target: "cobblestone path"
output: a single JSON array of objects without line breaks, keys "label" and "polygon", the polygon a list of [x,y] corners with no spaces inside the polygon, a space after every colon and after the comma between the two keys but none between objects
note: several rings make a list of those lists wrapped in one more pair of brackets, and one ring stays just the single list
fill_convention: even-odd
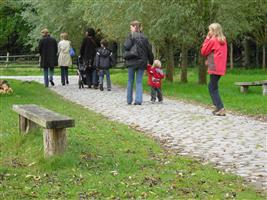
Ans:
[{"label": "cobblestone path", "polygon": [[[211,110],[198,106],[164,98],[163,104],[153,104],[149,102],[150,96],[144,94],[144,103],[142,106],[126,105],[126,90],[113,86],[112,91],[105,90],[102,92],[98,90],[90,89],[78,89],[77,81],[77,77],[70,77],[70,85],[66,86],[57,85],[51,88],[51,89],[69,100],[80,104],[86,108],[102,114],[113,120],[121,122],[135,127],[154,137],[158,138],[165,142],[167,146],[177,150],[178,154],[199,158],[204,162],[210,162],[218,167],[241,176],[263,190],[267,190],[267,123],[258,121],[247,117],[228,114],[224,117],[216,117],[211,114]],[[23,80],[35,80],[43,83],[43,77],[12,77]],[[59,77],[55,77],[55,82],[60,84]]]}]

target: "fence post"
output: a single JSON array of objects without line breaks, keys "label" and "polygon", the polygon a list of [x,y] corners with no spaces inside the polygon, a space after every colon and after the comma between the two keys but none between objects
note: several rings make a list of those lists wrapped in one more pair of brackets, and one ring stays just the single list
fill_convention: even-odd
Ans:
[{"label": "fence post", "polygon": [[9,57],[9,52],[7,52],[6,61],[6,67],[8,67]]}]

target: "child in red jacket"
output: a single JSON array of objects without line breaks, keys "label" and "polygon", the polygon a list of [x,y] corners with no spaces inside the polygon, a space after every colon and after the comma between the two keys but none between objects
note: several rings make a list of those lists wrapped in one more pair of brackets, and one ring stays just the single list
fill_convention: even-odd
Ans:
[{"label": "child in red jacket", "polygon": [[153,104],[156,100],[156,96],[157,97],[159,102],[162,102],[163,100],[161,89],[161,79],[165,78],[164,77],[164,74],[161,68],[161,63],[159,60],[155,60],[152,66],[149,63],[147,68],[148,78],[148,85],[152,86],[151,87],[151,100]]},{"label": "child in red jacket", "polygon": [[216,108],[213,112],[213,114],[219,116],[223,116],[225,115],[225,111],[224,106],[220,97],[218,87],[218,83],[221,77],[221,76],[225,75],[226,70],[227,58],[227,44],[226,39],[222,31],[222,27],[218,23],[214,23],[209,26],[209,31],[205,40],[203,44],[202,43],[201,54],[206,57],[207,57],[207,59],[206,63],[208,67],[208,74],[210,74],[209,92],[213,103]]}]

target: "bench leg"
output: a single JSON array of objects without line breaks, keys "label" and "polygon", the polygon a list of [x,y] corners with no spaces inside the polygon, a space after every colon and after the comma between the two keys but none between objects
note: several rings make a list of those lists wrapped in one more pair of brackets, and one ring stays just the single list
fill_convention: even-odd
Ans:
[{"label": "bench leg", "polygon": [[26,134],[33,130],[37,128],[37,125],[35,123],[20,115],[19,116],[19,129],[20,133]]},{"label": "bench leg", "polygon": [[44,149],[44,156],[47,157],[55,155],[64,153],[64,152],[66,148],[66,130],[65,128],[63,129],[44,129],[43,135]]},{"label": "bench leg", "polygon": [[248,91],[248,86],[240,86],[240,92],[243,93],[247,93]]},{"label": "bench leg", "polygon": [[262,86],[263,90],[263,95],[267,95],[267,84],[263,84]]}]

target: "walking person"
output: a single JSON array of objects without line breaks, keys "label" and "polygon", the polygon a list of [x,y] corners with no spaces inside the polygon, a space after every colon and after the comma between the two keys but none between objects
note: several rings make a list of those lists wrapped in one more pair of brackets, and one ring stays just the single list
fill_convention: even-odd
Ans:
[{"label": "walking person", "polygon": [[136,78],[136,95],[134,103],[134,105],[141,105],[143,101],[143,92],[142,81],[144,72],[147,66],[148,62],[151,64],[153,63],[153,55],[152,50],[147,38],[146,37],[141,31],[141,23],[138,21],[132,21],[130,24],[130,28],[131,32],[127,38],[124,43],[125,56],[124,57],[126,61],[125,63],[128,68],[128,73],[127,96],[127,101],[128,105],[131,105],[133,101],[133,87],[135,76]]},{"label": "walking person", "polygon": [[38,46],[40,57],[41,57],[40,66],[42,69],[43,67],[44,75],[44,81],[45,87],[49,87],[49,81],[51,85],[54,86],[53,77],[54,71],[54,67],[57,66],[57,50],[58,52],[57,45],[57,41],[52,37],[51,37],[49,32],[46,28],[41,31],[42,37],[39,42],[39,48]]},{"label": "walking person", "polygon": [[72,60],[70,54],[71,43],[68,39],[68,34],[66,33],[61,33],[60,36],[61,40],[58,44],[58,65],[60,66],[61,72],[61,83],[64,87],[65,84],[69,84],[68,75],[68,69],[72,64]]},{"label": "walking person", "polygon": [[98,70],[99,77],[100,89],[102,91],[104,90],[103,83],[104,75],[106,75],[107,86],[107,90],[110,91],[111,91],[111,84],[109,68],[115,63],[115,61],[111,50],[108,49],[108,44],[107,40],[103,39],[102,38],[100,45],[101,43],[101,47],[97,50],[95,61],[95,65]]},{"label": "walking person", "polygon": [[164,74],[161,68],[161,63],[159,60],[155,60],[152,66],[149,63],[147,68],[148,80],[148,84],[151,88],[151,100],[153,104],[156,100],[156,96],[161,104],[163,100],[163,97],[161,87],[161,81],[164,77]]},{"label": "walking person", "polygon": [[81,59],[82,59],[84,64],[86,67],[85,74],[86,72],[86,83],[88,86],[90,89],[93,84],[94,88],[97,88],[98,83],[97,80],[97,75],[95,67],[93,65],[96,52],[96,49],[100,46],[96,40],[95,37],[95,31],[93,28],[89,28],[86,32],[86,37],[83,39],[80,50]]},{"label": "walking person", "polygon": [[215,110],[211,113],[218,116],[223,116],[226,114],[224,106],[220,96],[219,91],[218,85],[220,80],[222,76],[224,76],[226,72],[227,56],[227,44],[226,39],[223,33],[221,25],[217,23],[213,23],[209,25],[209,31],[203,44],[202,43],[201,53],[202,55],[207,57],[207,59],[206,63],[208,67],[208,74],[210,74],[210,81],[208,86],[210,95],[214,106],[215,106]]}]

